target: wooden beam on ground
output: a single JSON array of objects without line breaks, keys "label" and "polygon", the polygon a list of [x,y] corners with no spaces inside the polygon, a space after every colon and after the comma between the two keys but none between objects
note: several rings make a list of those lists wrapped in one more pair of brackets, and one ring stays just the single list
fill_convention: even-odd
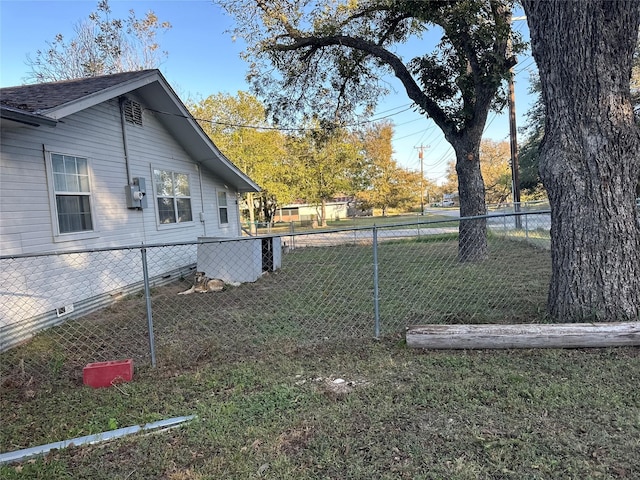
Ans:
[{"label": "wooden beam on ground", "polygon": [[629,346],[640,346],[640,322],[628,322],[626,323],[582,323],[560,324],[527,324],[505,325],[486,324],[470,325],[426,325],[409,327],[406,333],[406,342],[409,347],[428,349],[494,349],[517,348],[575,348]]}]

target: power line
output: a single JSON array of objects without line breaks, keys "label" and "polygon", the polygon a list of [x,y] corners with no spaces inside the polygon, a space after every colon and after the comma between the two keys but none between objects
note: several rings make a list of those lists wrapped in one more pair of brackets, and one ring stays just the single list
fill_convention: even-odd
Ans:
[{"label": "power line", "polygon": [[437,166],[439,166],[448,161],[448,158],[451,153],[452,148],[450,145],[449,147],[434,164],[430,165],[426,165],[429,167],[434,168]]},{"label": "power line", "polygon": [[[394,126],[397,127],[413,123],[420,121],[424,121],[425,119],[425,117],[420,117],[418,118],[417,118],[400,123],[395,123]],[[425,130],[429,130],[436,127],[434,126],[428,128]]]},{"label": "power line", "polygon": [[491,119],[485,126],[484,131],[483,129],[483,134],[486,133],[486,132],[490,126],[497,117],[498,115],[495,113],[493,113],[493,117]]},{"label": "power line", "polygon": [[[405,104],[390,108],[390,109],[378,112],[378,114],[382,114],[393,111],[393,110],[400,109],[400,108],[405,109],[404,112],[409,106],[409,108],[413,106],[413,104],[412,103],[409,103]],[[399,112],[397,113],[401,113],[403,112]]]},{"label": "power line", "polygon": [[[314,131],[319,130],[318,128],[306,127],[284,127],[262,126],[250,125],[216,121],[209,119],[205,119],[191,116],[194,120],[222,126],[260,130],[289,131]],[[355,127],[377,122],[378,121],[398,115],[412,109],[411,105],[403,110],[398,112],[368,120],[351,124],[337,125],[335,126],[341,128],[351,127]],[[145,110],[159,114],[174,116],[187,119],[190,117],[184,115],[170,112],[166,112],[148,108],[145,108]]]},{"label": "power line", "polygon": [[517,74],[518,74],[527,69],[532,65],[535,65],[535,60],[531,57],[530,57],[525,65],[519,66],[521,67],[514,72]]},{"label": "power line", "polygon": [[[421,133],[424,135],[424,130],[421,129],[421,130],[405,135],[404,136],[395,138],[396,141],[404,139],[418,134]],[[422,138],[421,136],[421,139],[417,142],[419,143]]]}]

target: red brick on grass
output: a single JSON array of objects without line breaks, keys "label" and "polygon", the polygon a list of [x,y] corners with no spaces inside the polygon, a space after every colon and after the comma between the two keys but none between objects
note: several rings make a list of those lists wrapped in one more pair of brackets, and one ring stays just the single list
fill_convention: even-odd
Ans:
[{"label": "red brick on grass", "polygon": [[83,383],[94,388],[108,387],[118,383],[131,381],[133,376],[133,359],[101,362],[87,364],[83,369]]}]

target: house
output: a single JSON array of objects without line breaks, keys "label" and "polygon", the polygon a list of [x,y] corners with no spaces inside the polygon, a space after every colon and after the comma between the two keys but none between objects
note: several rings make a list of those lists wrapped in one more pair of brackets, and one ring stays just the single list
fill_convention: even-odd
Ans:
[{"label": "house", "polygon": [[[299,203],[289,204],[278,208],[274,217],[274,221],[279,222],[307,222],[310,224],[314,222],[319,222],[321,215],[321,206],[316,204],[312,204],[301,202]],[[334,200],[325,202],[325,209],[328,220],[337,220],[346,218],[348,210],[348,202],[344,201],[338,201]]]},{"label": "house", "polygon": [[2,214],[0,218],[0,243],[2,255],[148,243],[194,240],[199,236],[233,237],[241,234],[237,197],[240,192],[256,192],[260,188],[220,152],[193,118],[158,70],[144,70],[83,79],[0,89],[1,166],[0,187]]},{"label": "house", "polygon": [[456,205],[456,201],[458,201],[458,193],[456,192],[454,193],[444,193],[442,197],[442,202],[440,202],[437,206],[447,207],[451,207]]},{"label": "house", "polygon": [[[158,70],[144,70],[83,79],[5,88],[0,89],[0,253],[3,262],[0,275],[0,328],[23,318],[63,311],[65,306],[88,300],[88,294],[79,294],[78,283],[98,274],[100,266],[86,260],[71,268],[61,256],[46,256],[36,265],[23,255],[165,243],[192,242],[200,238],[233,238],[242,236],[238,200],[241,192],[257,192],[260,188],[220,152],[200,127]],[[92,297],[141,280],[123,266],[138,262],[139,252],[121,252],[118,261],[109,262],[110,281]],[[155,261],[151,267],[157,276],[178,266],[195,264],[196,252],[191,247],[165,261]],[[69,285],[63,290],[57,289],[55,296],[42,293],[51,290],[52,279]]]},{"label": "house", "polygon": [[[358,201],[353,196],[339,195],[330,200],[325,203],[325,209],[327,220],[336,220],[359,216],[370,216],[373,212],[369,209],[361,209]],[[279,222],[310,222],[319,221],[321,206],[317,204],[310,204],[300,201],[295,203],[282,206],[278,208],[274,217],[274,221]]]}]

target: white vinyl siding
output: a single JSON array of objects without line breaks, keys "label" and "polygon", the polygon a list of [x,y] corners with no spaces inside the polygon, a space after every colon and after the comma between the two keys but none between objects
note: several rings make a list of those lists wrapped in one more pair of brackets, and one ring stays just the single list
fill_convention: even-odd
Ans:
[{"label": "white vinyl siding", "polygon": [[[201,167],[190,157],[158,119],[159,115],[144,111],[144,127],[125,123],[127,131],[130,176],[146,179],[148,208],[141,210],[127,209],[124,188],[129,182],[123,144],[122,125],[118,101],[114,99],[68,116],[54,128],[33,127],[1,128],[0,190],[2,197],[0,220],[0,249],[3,255],[128,245],[194,241],[200,236],[236,237],[240,235],[237,205],[234,201],[237,192],[224,187],[224,182],[211,170]],[[50,153],[87,158],[89,167],[93,232],[58,234]],[[189,175],[190,201],[194,222],[159,225],[153,174],[153,169],[181,173]],[[217,191],[227,191],[229,224],[220,226],[217,199]]]},{"label": "white vinyl siding", "polygon": [[[161,122],[162,116],[143,110],[143,127],[125,122],[128,141],[128,165],[123,142],[122,125],[118,100],[113,99],[67,116],[54,127],[3,127],[0,136],[0,254],[14,255],[147,244],[195,241],[200,236],[239,237],[240,233],[235,189],[224,188],[224,183],[213,171],[199,166]],[[12,268],[0,268],[0,278],[7,287],[0,295],[0,301],[9,307],[0,316],[0,326],[23,321],[26,315],[55,315],[55,309],[104,294],[117,296],[120,289],[142,280],[141,252],[135,249],[103,253],[99,252],[40,258],[35,269],[31,259],[12,260]],[[189,205],[192,216],[203,220],[163,225],[159,225],[155,192],[154,170],[173,172],[188,176],[188,195],[177,196]],[[89,211],[92,230],[61,234],[55,196],[89,197],[89,208],[83,224],[77,217],[74,224],[87,229]],[[149,267],[151,277],[196,263],[196,247],[192,246],[156,255]],[[129,182],[129,177],[146,179],[148,209],[127,209],[124,188]],[[55,179],[52,154],[75,159],[74,171]],[[227,191],[228,224],[221,226],[218,220],[218,192]],[[87,176],[82,165],[78,166],[78,159],[87,159]],[[50,289],[52,278],[59,288]],[[76,216],[81,216],[82,209],[77,207]],[[184,204],[176,217],[184,214]]]}]

